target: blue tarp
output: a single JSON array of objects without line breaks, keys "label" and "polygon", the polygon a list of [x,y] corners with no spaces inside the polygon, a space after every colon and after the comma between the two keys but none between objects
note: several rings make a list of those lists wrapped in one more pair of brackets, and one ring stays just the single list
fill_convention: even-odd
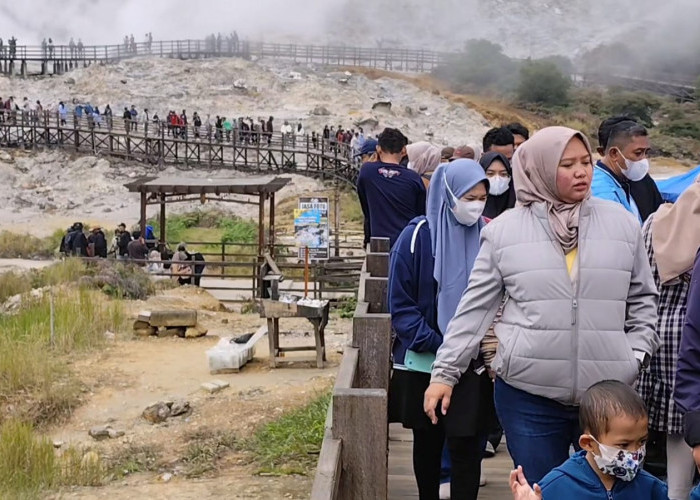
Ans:
[{"label": "blue tarp", "polygon": [[681,175],[662,180],[656,182],[660,192],[665,201],[670,202],[675,202],[684,190],[690,186],[700,174],[700,165],[686,173]]}]

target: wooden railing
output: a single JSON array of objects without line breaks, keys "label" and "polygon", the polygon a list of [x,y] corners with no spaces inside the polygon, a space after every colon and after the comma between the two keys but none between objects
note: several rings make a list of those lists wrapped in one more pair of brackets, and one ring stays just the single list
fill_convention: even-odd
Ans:
[{"label": "wooden railing", "polygon": [[388,277],[389,251],[389,239],[372,238],[361,276],[357,307],[353,320],[353,332],[351,344],[345,349],[333,391],[333,397],[326,424],[326,429],[311,496],[311,500],[386,500],[388,492],[388,392],[390,372],[391,324],[386,298]]},{"label": "wooden railing", "polygon": [[203,166],[211,168],[228,168],[258,174],[296,173],[316,178],[335,179],[354,186],[360,166],[353,159],[349,145],[325,140],[307,135],[297,136],[273,133],[268,136],[235,131],[228,134],[207,133],[204,127],[196,133],[191,126],[183,136],[174,137],[165,125],[141,124],[138,130],[131,130],[131,123],[115,117],[103,118],[101,127],[92,119],[80,119],[76,116],[62,118],[60,114],[46,112],[39,114],[32,112],[6,111],[0,114],[0,147],[18,147],[28,149],[43,147],[54,147],[93,154],[101,154],[153,164],[176,164],[188,167]]}]

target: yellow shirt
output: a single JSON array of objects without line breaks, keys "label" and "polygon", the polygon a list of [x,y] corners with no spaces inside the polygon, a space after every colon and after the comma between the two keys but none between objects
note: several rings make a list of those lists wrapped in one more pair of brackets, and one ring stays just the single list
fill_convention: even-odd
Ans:
[{"label": "yellow shirt", "polygon": [[577,257],[578,252],[578,248],[575,248],[566,254],[566,261],[568,272],[571,276],[573,268],[573,267]]}]

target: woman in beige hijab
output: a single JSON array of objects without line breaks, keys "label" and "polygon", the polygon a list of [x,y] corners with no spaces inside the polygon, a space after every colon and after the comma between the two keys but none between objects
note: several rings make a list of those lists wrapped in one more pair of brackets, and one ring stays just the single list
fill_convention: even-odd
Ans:
[{"label": "woman in beige hijab", "polygon": [[442,150],[438,147],[424,141],[411,144],[406,147],[409,162],[408,168],[417,172],[421,177],[426,188],[428,187],[432,174],[442,161]]},{"label": "woman in beige hijab", "polygon": [[675,204],[662,205],[656,213],[651,215],[643,227],[644,238],[653,275],[660,294],[658,309],[657,331],[661,339],[661,349],[652,359],[649,369],[641,374],[638,390],[649,409],[649,428],[666,436],[666,447],[669,499],[688,499],[693,484],[695,465],[691,449],[685,442],[683,436],[684,429],[682,413],[676,406],[671,396],[675,385],[678,357],[683,327],[686,318],[687,302],[694,260],[700,246],[700,178],[679,197]]},{"label": "woman in beige hijab", "polygon": [[[657,296],[638,221],[618,205],[590,197],[592,166],[590,143],[582,133],[563,127],[549,127],[538,132],[515,153],[513,171],[518,205],[487,225],[481,232],[481,247],[466,290],[449,325],[433,366],[431,382],[424,399],[424,411],[435,422],[449,410],[452,388],[467,370],[479,370],[483,364],[479,355],[479,346],[505,295],[502,319],[494,328],[500,343],[491,368],[495,375],[495,404],[515,466],[521,465],[530,481],[540,481],[548,472],[568,459],[570,444],[579,450],[578,404],[583,393],[596,382],[612,379],[633,385],[641,368],[658,348],[656,300]],[[581,446],[598,446],[582,439]]]}]

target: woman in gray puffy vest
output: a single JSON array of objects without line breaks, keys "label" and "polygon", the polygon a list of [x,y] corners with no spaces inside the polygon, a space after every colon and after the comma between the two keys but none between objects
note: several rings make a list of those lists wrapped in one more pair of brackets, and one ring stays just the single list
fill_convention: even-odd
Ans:
[{"label": "woman in gray puffy vest", "polygon": [[518,206],[492,221],[481,233],[482,243],[468,286],[447,329],[432,370],[431,383],[425,395],[424,410],[433,421],[437,421],[436,411],[448,412],[453,387],[479,352],[479,346],[505,296],[502,319],[494,328],[500,344],[491,368],[496,372],[495,393],[496,409],[507,438],[507,445],[516,466],[522,465],[528,479],[534,483],[569,458],[569,446],[579,447],[578,403],[582,394],[595,382],[612,379],[632,384],[659,345],[656,329],[657,295],[638,221],[617,204],[591,197],[592,164],[590,143],[582,133],[563,127],[544,128],[518,149],[512,163]]}]

